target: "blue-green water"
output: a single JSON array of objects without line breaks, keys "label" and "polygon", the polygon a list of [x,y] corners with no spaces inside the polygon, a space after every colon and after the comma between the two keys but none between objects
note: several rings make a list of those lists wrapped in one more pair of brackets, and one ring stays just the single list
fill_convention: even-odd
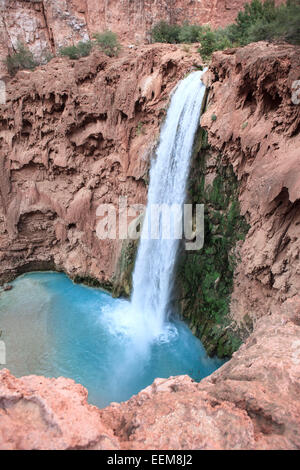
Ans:
[{"label": "blue-green water", "polygon": [[2,339],[6,342],[7,358],[6,367],[17,376],[33,374],[55,377],[63,376],[71,378],[88,388],[90,403],[103,407],[113,401],[124,401],[152,383],[155,378],[174,375],[187,374],[197,381],[211,373],[224,362],[208,358],[202,345],[183,322],[176,320],[167,323],[162,334],[149,343],[142,324],[128,310],[130,303],[124,300],[116,299],[100,290],[74,284],[66,275],[51,272],[25,274],[14,281],[12,291],[0,293],[0,328],[3,332]]}]

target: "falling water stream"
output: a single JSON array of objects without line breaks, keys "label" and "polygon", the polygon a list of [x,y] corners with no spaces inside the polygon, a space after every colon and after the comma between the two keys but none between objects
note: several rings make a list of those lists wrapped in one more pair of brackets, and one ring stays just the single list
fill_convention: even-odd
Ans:
[{"label": "falling water stream", "polygon": [[[0,326],[6,343],[7,355],[7,367],[16,375],[39,374],[51,377],[67,376],[86,386],[89,392],[89,401],[101,407],[113,401],[123,401],[153,382],[156,377],[167,377],[171,375],[188,374],[197,381],[204,377],[221,365],[222,361],[208,358],[202,345],[183,322],[177,319],[171,307],[174,270],[179,241],[175,239],[152,239],[145,231],[152,227],[150,223],[143,227],[133,278],[133,292],[131,300],[115,299],[100,290],[74,284],[64,274],[52,273],[32,273],[21,276],[14,283],[14,290],[0,294]],[[159,145],[151,168],[147,210],[144,220],[148,219],[154,204],[176,204],[183,205],[194,139],[198,125],[205,88],[201,81],[201,72],[193,72],[180,82],[173,94],[165,123],[162,128]]]},{"label": "falling water stream", "polygon": [[172,97],[165,122],[162,128],[158,148],[150,170],[150,184],[148,194],[148,203],[145,218],[148,222],[143,228],[133,276],[133,292],[131,301],[113,313],[109,321],[113,330],[121,332],[132,339],[131,350],[136,350],[136,354],[143,354],[148,357],[148,350],[154,340],[168,340],[178,332],[169,319],[172,313],[169,309],[173,284],[174,269],[179,242],[177,238],[164,239],[161,235],[157,240],[151,237],[151,212],[158,205],[165,204],[169,206],[176,204],[183,206],[186,195],[186,188],[195,134],[198,127],[202,103],[205,92],[205,87],[201,80],[203,72],[198,71],[190,74],[179,83]]},{"label": "falling water stream", "polygon": [[[179,84],[172,98],[170,107],[168,111],[166,121],[162,129],[156,159],[153,163],[150,174],[150,183],[146,218],[150,219],[151,209],[157,205],[165,204],[169,206],[176,204],[183,206],[186,194],[186,185],[188,177],[191,157],[195,134],[199,124],[199,120],[205,88],[200,79],[203,72],[198,71],[192,73]],[[150,234],[143,239],[143,232],[133,277],[133,294],[131,303],[134,314],[147,324],[145,328],[150,334],[155,336],[161,332],[164,324],[169,318],[170,313],[168,308],[173,285],[174,268],[179,242],[175,237],[168,240],[162,239],[151,239]]]}]

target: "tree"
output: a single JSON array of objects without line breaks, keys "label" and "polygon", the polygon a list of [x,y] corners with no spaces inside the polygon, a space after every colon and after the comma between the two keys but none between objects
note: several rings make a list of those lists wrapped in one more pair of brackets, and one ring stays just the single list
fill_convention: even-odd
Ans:
[{"label": "tree", "polygon": [[25,69],[29,70],[33,70],[38,65],[34,59],[32,52],[21,42],[18,42],[16,52],[7,56],[5,61],[9,74],[13,76],[20,70]]}]

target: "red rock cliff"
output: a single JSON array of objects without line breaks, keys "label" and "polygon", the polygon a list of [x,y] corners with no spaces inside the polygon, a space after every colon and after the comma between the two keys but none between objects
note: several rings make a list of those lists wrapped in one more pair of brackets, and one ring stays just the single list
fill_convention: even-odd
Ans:
[{"label": "red rock cliff", "polygon": [[163,19],[174,23],[186,21],[201,24],[209,23],[215,26],[223,26],[233,21],[247,0],[144,0],[73,0],[69,1],[63,0],[0,0],[0,72],[6,73],[1,61],[5,58],[8,52],[14,50],[18,41],[23,41],[33,52],[38,59],[47,50],[53,53],[57,52],[59,47],[87,39],[95,32],[99,32],[110,29],[118,34],[122,40],[137,43],[143,43],[149,40],[149,31],[154,24]]},{"label": "red rock cliff", "polygon": [[[209,76],[211,88],[208,110],[200,122],[208,131],[209,141],[216,152],[221,152],[224,164],[232,164],[240,182],[240,191],[239,198],[242,211],[251,227],[239,252],[241,260],[235,272],[234,289],[231,302],[231,314],[240,323],[246,314],[254,320],[282,304],[287,299],[299,294],[300,284],[299,257],[300,251],[300,104],[293,87],[300,76],[299,47],[284,45],[273,45],[262,42],[238,49],[215,53],[210,68]],[[214,114],[216,119],[212,120]]]}]

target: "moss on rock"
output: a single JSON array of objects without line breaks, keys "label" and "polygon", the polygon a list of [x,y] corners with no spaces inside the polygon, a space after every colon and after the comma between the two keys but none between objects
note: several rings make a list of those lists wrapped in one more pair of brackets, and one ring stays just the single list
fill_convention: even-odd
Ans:
[{"label": "moss on rock", "polygon": [[74,283],[79,284],[83,284],[89,286],[89,287],[100,288],[109,292],[112,292],[113,286],[111,282],[110,281],[102,282],[95,278],[91,276],[87,275],[75,275],[72,279]]},{"label": "moss on rock", "polygon": [[138,244],[138,240],[133,240],[129,239],[124,241],[119,259],[117,269],[113,281],[113,288],[112,292],[113,296],[118,297],[122,296],[129,297],[131,293],[132,289],[132,275],[134,267]]},{"label": "moss on rock", "polygon": [[205,236],[203,249],[195,252],[182,251],[179,257],[176,276],[177,298],[182,316],[187,320],[192,330],[201,340],[209,355],[217,355],[221,358],[231,356],[234,351],[238,349],[242,341],[240,332],[236,330],[230,317],[230,299],[233,288],[233,278],[238,256],[237,248],[244,239],[249,227],[240,212],[238,197],[238,182],[231,166],[226,166],[222,161],[221,156],[215,156],[210,150],[207,140],[207,133],[200,128],[195,145],[195,152],[189,180],[188,195],[188,202],[195,204],[204,204]]},{"label": "moss on rock", "polygon": [[138,240],[127,239],[123,241],[122,247],[118,262],[116,271],[114,275],[110,280],[102,281],[88,275],[75,275],[73,278],[73,282],[80,284],[84,284],[91,287],[100,288],[110,293],[114,297],[129,297],[132,290],[132,275],[134,267],[138,244]]}]

